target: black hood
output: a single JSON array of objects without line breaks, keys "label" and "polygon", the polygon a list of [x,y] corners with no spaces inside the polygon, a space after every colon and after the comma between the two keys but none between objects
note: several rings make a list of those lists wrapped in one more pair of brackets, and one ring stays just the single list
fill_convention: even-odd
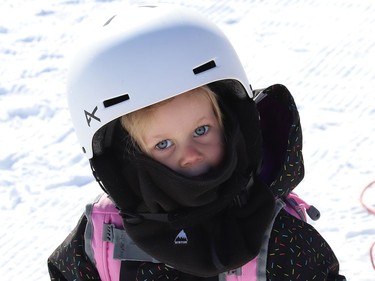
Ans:
[{"label": "black hood", "polygon": [[260,117],[262,136],[262,165],[260,175],[261,180],[269,186],[275,197],[285,197],[304,179],[304,164],[302,151],[303,139],[302,130],[298,110],[292,95],[286,87],[280,84],[276,84],[264,89],[255,92],[256,96],[255,100]]},{"label": "black hood", "polygon": [[221,108],[224,114],[226,149],[225,161],[221,167],[203,176],[191,178],[179,174],[142,153],[139,148],[134,146],[127,133],[116,120],[98,132],[94,146],[96,153],[91,162],[94,173],[118,208],[123,218],[124,226],[128,234],[140,248],[158,260],[186,273],[204,277],[213,276],[243,265],[255,257],[259,252],[263,235],[271,220],[274,208],[274,198],[268,187],[257,178],[261,160],[262,145],[259,118],[254,101],[248,97],[241,86],[230,81],[211,84],[211,88],[219,95]]}]

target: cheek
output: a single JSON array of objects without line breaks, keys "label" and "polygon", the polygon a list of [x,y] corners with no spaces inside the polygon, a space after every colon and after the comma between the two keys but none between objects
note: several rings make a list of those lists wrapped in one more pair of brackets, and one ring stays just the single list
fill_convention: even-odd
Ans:
[{"label": "cheek", "polygon": [[223,160],[224,154],[224,143],[220,140],[211,145],[209,149],[207,151],[208,158],[212,166],[217,166],[222,163],[220,162]]},{"label": "cheek", "polygon": [[175,161],[171,155],[165,152],[163,153],[158,152],[156,153],[151,153],[150,155],[153,159],[166,166],[170,168],[171,169],[175,170],[176,169],[176,165]]}]

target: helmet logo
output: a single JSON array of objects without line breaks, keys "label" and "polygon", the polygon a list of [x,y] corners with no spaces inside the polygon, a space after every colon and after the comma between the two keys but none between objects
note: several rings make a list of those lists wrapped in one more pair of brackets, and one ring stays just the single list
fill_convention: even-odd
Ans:
[{"label": "helmet logo", "polygon": [[174,243],[175,245],[180,244],[186,244],[188,243],[188,239],[186,234],[184,230],[181,230],[178,234],[174,240]]},{"label": "helmet logo", "polygon": [[92,119],[94,119],[99,122],[101,122],[100,117],[99,119],[96,115],[95,117],[95,114],[98,108],[97,105],[91,113],[90,113],[85,110],[84,111],[84,112],[88,126],[90,127],[90,122],[91,124]]}]

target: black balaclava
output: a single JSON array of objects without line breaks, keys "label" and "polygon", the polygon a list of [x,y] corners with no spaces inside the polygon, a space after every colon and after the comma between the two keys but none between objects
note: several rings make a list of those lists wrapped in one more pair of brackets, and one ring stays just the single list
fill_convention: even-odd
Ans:
[{"label": "black balaclava", "polygon": [[274,198],[269,188],[258,180],[258,170],[261,160],[261,135],[258,115],[254,102],[246,95],[235,95],[232,91],[245,91],[234,82],[215,82],[210,87],[218,94],[221,108],[224,114],[226,149],[226,155],[222,165],[218,168],[202,176],[191,178],[179,174],[147,156],[134,146],[128,134],[121,126],[118,120],[99,131],[93,144],[96,155],[90,161],[96,176],[120,211],[125,229],[133,241],[143,250],[157,260],[183,272],[202,277],[210,277],[226,271],[240,267],[258,255],[261,246],[263,235],[271,220],[274,208]]}]

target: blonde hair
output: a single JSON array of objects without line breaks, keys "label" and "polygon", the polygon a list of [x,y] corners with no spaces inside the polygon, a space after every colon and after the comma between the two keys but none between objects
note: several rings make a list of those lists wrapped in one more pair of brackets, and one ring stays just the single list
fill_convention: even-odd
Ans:
[{"label": "blonde hair", "polygon": [[[147,121],[151,117],[154,110],[162,105],[167,103],[174,99],[174,97],[168,99],[124,115],[120,118],[121,124],[123,127],[129,134],[133,142],[139,146],[143,152],[148,153],[146,146],[142,138],[144,134]],[[218,99],[217,95],[207,86],[202,86],[189,91],[182,94],[201,94],[207,97],[211,103],[215,115],[219,124],[220,128],[223,128],[223,115],[219,106]]]}]

